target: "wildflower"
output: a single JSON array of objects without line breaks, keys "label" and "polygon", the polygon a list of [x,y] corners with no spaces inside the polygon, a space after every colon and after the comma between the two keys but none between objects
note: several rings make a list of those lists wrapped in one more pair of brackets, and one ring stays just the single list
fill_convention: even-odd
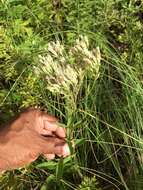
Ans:
[{"label": "wildflower", "polygon": [[[39,56],[39,60],[40,64],[38,69],[35,69],[38,75],[42,75],[45,79],[47,84],[47,89],[54,93],[62,94],[67,95],[72,94],[74,98],[77,93],[78,89],[81,84],[85,74],[89,72],[94,73],[98,78],[99,73],[100,61],[101,57],[99,47],[95,49],[91,50],[89,50],[89,42],[87,37],[85,37],[81,36],[80,38],[76,40],[75,45],[68,50],[58,41],[54,42],[50,42],[48,45],[47,52],[45,56]],[[72,64],[70,63],[71,57],[74,63]]]},{"label": "wildflower", "polygon": [[85,37],[81,36],[80,39],[76,40],[76,42],[74,46],[74,47],[71,48],[70,53],[73,56],[77,56],[78,59],[80,54],[80,61],[82,64],[81,66],[85,68],[83,69],[87,69],[87,70],[92,72],[98,75],[99,73],[99,71],[101,56],[99,47],[96,48],[92,50],[89,50],[89,42],[87,37]]},{"label": "wildflower", "polygon": [[58,56],[63,56],[64,46],[62,44],[61,45],[59,41],[55,41],[57,42],[50,42],[48,45],[48,51],[53,54],[53,56],[58,58]]}]

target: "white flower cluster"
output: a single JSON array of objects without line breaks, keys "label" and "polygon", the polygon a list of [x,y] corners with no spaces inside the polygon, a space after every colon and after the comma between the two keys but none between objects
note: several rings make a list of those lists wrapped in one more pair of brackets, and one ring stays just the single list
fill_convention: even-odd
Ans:
[{"label": "white flower cluster", "polygon": [[87,37],[85,36],[81,36],[80,39],[77,39],[75,44],[74,47],[71,48],[70,53],[73,56],[77,56],[77,57],[82,65],[80,66],[83,67],[87,70],[92,72],[92,74],[97,75],[97,79],[99,75],[99,72],[101,56],[99,47],[94,48],[96,49],[90,50],[89,49],[89,42]]},{"label": "white flower cluster", "polygon": [[[48,45],[47,54],[43,56],[39,55],[39,60],[40,62],[39,67],[36,67],[35,70],[38,75],[42,75],[44,76],[47,83],[47,87],[50,91],[55,93],[67,95],[73,93],[77,93],[77,90],[82,81],[85,74],[89,70],[95,71],[96,75],[100,74],[99,73],[100,59],[101,59],[99,47],[91,51],[89,49],[89,43],[87,37],[81,37],[80,39],[76,40],[76,42],[74,46],[68,50],[58,41],[54,42],[50,42]],[[70,63],[71,57],[74,61],[74,63]]]}]

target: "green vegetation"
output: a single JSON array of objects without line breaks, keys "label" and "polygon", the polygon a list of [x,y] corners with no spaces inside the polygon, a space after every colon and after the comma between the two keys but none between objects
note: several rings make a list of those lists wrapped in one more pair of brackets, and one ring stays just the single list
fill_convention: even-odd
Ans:
[{"label": "green vegetation", "polygon": [[[69,133],[68,140],[73,139],[76,145],[70,157],[63,159],[58,159],[51,161],[47,161],[41,157],[35,162],[28,167],[5,173],[0,176],[0,189],[5,190],[25,190],[29,189],[54,190],[68,190],[72,189],[79,190],[121,190],[143,190],[143,78],[143,2],[139,0],[48,0],[0,0],[0,123],[6,122],[13,116],[27,107],[33,105],[37,105],[48,110],[48,112],[58,117],[63,124],[67,126]],[[87,36],[89,41],[89,50],[99,47],[101,52],[100,73],[98,80],[95,74],[95,70],[91,70],[84,75],[76,96],[76,101],[70,103],[67,93],[66,97],[59,93],[54,93],[46,86],[49,84],[37,75],[34,68],[40,65],[39,55],[45,56],[50,41],[54,42],[59,41],[67,50],[74,46],[75,42],[81,36]],[[71,59],[69,62],[74,65],[75,60]]]}]

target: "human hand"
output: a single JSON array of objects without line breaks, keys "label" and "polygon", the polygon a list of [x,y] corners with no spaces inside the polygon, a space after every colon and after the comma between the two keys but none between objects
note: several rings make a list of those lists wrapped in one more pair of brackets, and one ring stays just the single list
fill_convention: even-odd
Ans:
[{"label": "human hand", "polygon": [[9,170],[25,166],[26,165],[37,159],[39,155],[44,155],[48,159],[53,159],[56,154],[60,156],[66,157],[70,154],[68,146],[66,142],[66,130],[58,125],[57,119],[55,117],[51,116],[44,112],[34,108],[31,108],[20,114],[18,118],[12,122],[7,126],[0,131],[0,171]]}]

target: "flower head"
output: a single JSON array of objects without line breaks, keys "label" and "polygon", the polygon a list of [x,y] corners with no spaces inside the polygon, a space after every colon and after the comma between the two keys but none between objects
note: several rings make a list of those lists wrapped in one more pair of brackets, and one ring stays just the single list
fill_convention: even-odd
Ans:
[{"label": "flower head", "polygon": [[[45,79],[47,83],[47,89],[54,93],[63,94],[65,95],[72,94],[74,95],[77,94],[77,89],[79,89],[79,85],[81,84],[85,74],[89,72],[93,72],[97,77],[99,74],[100,59],[101,59],[99,47],[95,49],[91,50],[89,50],[89,42],[87,37],[83,37],[81,36],[80,38],[76,40],[75,45],[68,50],[66,50],[65,46],[60,43],[59,41],[53,42],[48,43],[48,47],[47,50],[46,55],[40,55],[39,58],[39,62],[40,62],[39,66],[40,67],[35,69],[37,73],[38,74],[44,76]],[[74,61],[73,65],[70,63],[71,57]]]}]

